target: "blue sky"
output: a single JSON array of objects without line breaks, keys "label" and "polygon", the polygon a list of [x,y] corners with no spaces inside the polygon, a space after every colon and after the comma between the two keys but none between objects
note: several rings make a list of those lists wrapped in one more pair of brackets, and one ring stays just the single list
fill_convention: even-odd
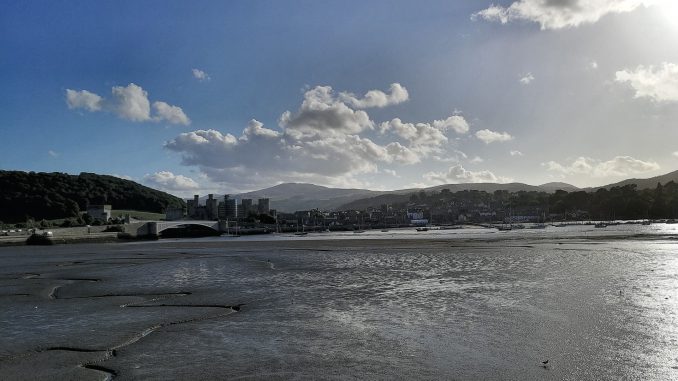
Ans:
[{"label": "blue sky", "polygon": [[678,7],[668,0],[564,1],[523,0],[495,2],[467,1],[352,1],[273,1],[189,2],[183,1],[37,2],[4,1],[0,6],[0,132],[0,169],[79,173],[83,171],[118,175],[181,195],[211,191],[221,193],[251,190],[291,181],[337,186],[388,189],[477,181],[542,183],[561,180],[581,186],[600,185],[628,177],[649,177],[678,169],[678,132],[675,124],[678,108]]}]

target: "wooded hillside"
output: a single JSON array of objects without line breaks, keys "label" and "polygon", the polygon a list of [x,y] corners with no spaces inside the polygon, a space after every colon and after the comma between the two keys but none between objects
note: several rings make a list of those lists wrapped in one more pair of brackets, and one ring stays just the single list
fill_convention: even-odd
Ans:
[{"label": "wooded hillside", "polygon": [[132,181],[118,178],[113,176],[84,173],[73,175],[62,173],[42,173],[15,171],[0,171],[0,221],[11,223],[23,222],[30,218],[35,220],[77,217],[81,211],[86,211],[88,205],[99,204],[111,204],[113,209],[123,209],[162,213],[169,206],[184,206],[184,201],[172,195],[144,186]]}]

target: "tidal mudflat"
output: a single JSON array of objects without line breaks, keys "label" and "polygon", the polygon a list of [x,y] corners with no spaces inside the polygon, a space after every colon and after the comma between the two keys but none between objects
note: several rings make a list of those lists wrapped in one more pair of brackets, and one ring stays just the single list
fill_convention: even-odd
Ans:
[{"label": "tidal mudflat", "polygon": [[565,237],[519,237],[487,239],[416,239],[272,240],[257,242],[230,240],[193,240],[145,243],[0,248],[0,373],[3,379],[505,379],[678,379],[678,242],[670,237]]}]

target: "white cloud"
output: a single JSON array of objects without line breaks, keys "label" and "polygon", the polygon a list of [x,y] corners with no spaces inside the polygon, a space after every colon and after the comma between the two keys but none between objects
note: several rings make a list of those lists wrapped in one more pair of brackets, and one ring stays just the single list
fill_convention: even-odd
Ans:
[{"label": "white cloud", "polygon": [[193,68],[192,71],[193,77],[199,81],[207,81],[211,80],[211,78],[205,71],[195,68]]},{"label": "white cloud", "polygon": [[617,71],[615,77],[617,82],[628,83],[635,91],[635,97],[638,98],[646,97],[658,102],[663,101],[673,102],[678,101],[678,65],[666,62],[657,67],[651,65],[647,67],[641,65],[634,70],[626,70]]},{"label": "white cloud", "polygon": [[[420,157],[427,157],[432,154],[441,154],[445,153],[444,147],[448,145],[449,139],[446,135],[447,131],[452,130],[460,134],[466,133],[469,128],[468,124],[462,116],[458,115],[454,115],[442,120],[435,120],[431,123],[405,123],[399,118],[395,118],[390,121],[379,124],[378,129],[382,134],[389,132],[406,141],[408,150]],[[418,162],[418,159],[412,162]]]},{"label": "white cloud", "polygon": [[463,117],[458,115],[430,123],[405,123],[397,118],[378,126],[382,134],[377,133],[376,125],[365,111],[352,107],[328,85],[306,89],[301,105],[296,112],[284,111],[279,120],[279,129],[269,129],[256,119],[252,119],[239,137],[214,130],[198,130],[181,134],[165,143],[165,148],[181,155],[182,164],[196,167],[212,181],[233,187],[249,189],[285,181],[310,182],[326,185],[355,186],[367,183],[357,178],[362,175],[382,172],[381,166],[395,164],[407,165],[417,163],[436,154],[442,156],[449,154],[450,146],[446,133],[450,131],[462,133],[468,130],[468,125]]},{"label": "white cloud", "polygon": [[148,99],[147,92],[137,85],[131,82],[128,86],[124,87],[120,86],[116,86],[112,88],[112,93],[114,100],[114,111],[121,117],[133,121],[146,121],[151,119],[150,114],[150,103]]},{"label": "white cloud", "polygon": [[495,132],[487,129],[483,129],[476,132],[475,137],[487,144],[495,142],[503,142],[508,141],[514,139],[511,135],[505,132]]},{"label": "white cloud", "polygon": [[470,160],[468,161],[471,163],[476,164],[484,162],[484,160],[478,156],[476,156]]},{"label": "white cloud", "polygon": [[96,94],[90,92],[86,90],[82,90],[78,91],[77,90],[67,89],[66,92],[66,99],[69,109],[76,109],[81,108],[91,112],[101,110],[103,98]]},{"label": "white cloud", "polygon": [[526,21],[539,23],[542,30],[569,28],[576,27],[582,24],[589,24],[597,22],[600,18],[608,14],[631,12],[640,6],[650,6],[663,0],[517,0],[507,7],[497,5],[493,5],[472,15],[471,20],[483,19],[489,21],[500,22],[504,24],[515,21]]},{"label": "white cloud", "polygon": [[300,108],[296,114],[287,111],[280,117],[280,125],[286,133],[297,139],[305,139],[321,137],[327,137],[345,134],[354,134],[359,133],[366,129],[371,129],[374,125],[365,111],[352,109],[334,96],[333,89],[329,86],[318,86],[304,93],[304,99]]},{"label": "white cloud", "polygon": [[401,177],[399,176],[398,176],[396,171],[391,169],[382,169],[382,173],[383,172],[390,175],[394,177]]},{"label": "white cloud", "polygon": [[60,154],[59,153],[52,150],[48,150],[48,152],[47,152],[50,157],[56,158],[60,156]]},{"label": "white cloud", "polygon": [[589,62],[588,67],[593,70],[594,70],[598,69],[599,65],[598,65],[597,61],[593,60]]},{"label": "white cloud", "polygon": [[671,154],[675,157],[678,157],[678,151],[676,151]]},{"label": "white cloud", "polygon": [[263,127],[263,123],[260,122],[255,119],[249,120],[248,126],[243,131],[243,133],[240,139],[243,140],[248,140],[252,136],[256,137],[257,136],[272,138],[276,138],[282,135],[277,131],[269,129]]},{"label": "white cloud", "polygon": [[173,124],[180,124],[187,125],[192,122],[180,107],[171,105],[165,102],[157,101],[153,103],[154,115],[151,115],[151,104],[148,98],[148,93],[141,87],[133,83],[126,86],[115,86],[111,88],[112,98],[107,100],[100,96],[85,90],[80,91],[68,89],[66,91],[66,99],[69,109],[83,108],[89,111],[106,111],[113,112],[121,118],[136,122],[153,121],[166,121]]},{"label": "white cloud", "polygon": [[186,133],[182,133],[177,137],[170,141],[165,143],[165,148],[182,153],[183,163],[187,165],[199,165],[219,167],[224,165],[223,156],[227,156],[232,149],[237,145],[238,139],[229,133],[223,135],[220,131],[209,129],[211,130],[199,130]]},{"label": "white cloud", "polygon": [[426,154],[433,152],[439,152],[442,145],[449,141],[443,130],[427,123],[404,123],[399,118],[395,118],[390,121],[382,123],[379,127],[381,131],[391,131],[398,136],[408,141],[414,150],[421,153]]},{"label": "white cloud", "polygon": [[160,121],[165,120],[170,123],[175,124],[190,125],[191,121],[190,120],[180,107],[170,105],[165,102],[159,101],[153,102],[153,107],[155,111],[155,115],[154,120]]},{"label": "white cloud", "polygon": [[357,98],[354,94],[346,92],[340,93],[340,99],[352,107],[360,109],[376,107],[382,108],[388,106],[398,104],[406,101],[410,98],[407,89],[398,83],[394,83],[390,85],[390,95],[380,90],[370,90],[361,98]]},{"label": "white cloud", "polygon": [[164,191],[187,191],[200,189],[199,184],[191,178],[181,175],[176,175],[169,171],[162,171],[151,174],[144,175],[144,182],[148,185],[152,187],[158,188]]},{"label": "white cloud", "polygon": [[436,172],[434,171],[423,174],[423,178],[430,182],[438,184],[457,183],[487,183],[489,182],[494,183],[499,182],[501,183],[511,181],[511,179],[496,176],[493,172],[485,170],[481,171],[472,171],[466,170],[462,165],[459,164],[452,166],[445,172]]},{"label": "white cloud", "polygon": [[444,120],[434,120],[432,126],[441,130],[441,131],[454,130],[456,133],[463,134],[467,133],[469,130],[469,125],[463,116],[459,115],[454,115],[449,117]]},{"label": "white cloud", "polygon": [[524,156],[524,154],[520,151],[516,150],[512,150],[509,152],[511,156]]},{"label": "white cloud", "polygon": [[531,72],[529,72],[527,73],[519,79],[519,82],[524,85],[527,85],[531,83],[535,78]]},{"label": "white cloud", "polygon": [[659,163],[651,161],[644,161],[628,156],[617,156],[612,159],[607,161],[600,161],[592,158],[584,157],[579,157],[568,164],[563,164],[553,161],[542,163],[549,171],[557,172],[563,175],[588,175],[594,177],[603,177],[624,176],[645,173],[655,171],[660,169]]}]

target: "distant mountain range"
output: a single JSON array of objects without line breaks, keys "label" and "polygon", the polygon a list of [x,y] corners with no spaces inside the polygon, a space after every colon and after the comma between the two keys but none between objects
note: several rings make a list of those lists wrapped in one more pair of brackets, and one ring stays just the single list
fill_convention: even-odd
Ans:
[{"label": "distant mountain range", "polygon": [[299,210],[309,210],[314,208],[334,210],[342,206],[355,200],[373,197],[387,192],[374,191],[362,189],[354,189],[332,188],[304,183],[285,183],[268,188],[251,192],[233,195],[231,196],[237,199],[248,198],[254,199],[261,198],[269,198],[271,207],[279,211],[287,212],[291,212]]},{"label": "distant mountain range", "polygon": [[678,183],[678,170],[666,174],[645,179],[636,179],[634,178],[625,180],[615,183],[599,187],[586,188],[582,190],[589,191],[594,191],[602,188],[609,189],[613,187],[618,187],[632,184],[636,185],[637,189],[642,189],[655,188],[659,182],[663,185],[671,181]]},{"label": "distant mountain range", "polygon": [[552,182],[536,186],[522,183],[479,183],[447,184],[424,188],[416,188],[388,191],[376,191],[361,189],[332,188],[304,183],[286,183],[256,191],[232,195],[236,199],[246,198],[270,198],[271,208],[284,212],[291,212],[299,210],[309,210],[315,208],[330,210],[351,209],[362,209],[367,207],[406,201],[412,193],[423,190],[427,192],[434,191],[438,192],[445,188],[453,192],[468,190],[484,191],[490,193],[499,190],[506,190],[510,192],[527,191],[533,191],[553,193],[559,190],[570,192],[583,190],[589,192],[602,188],[608,189],[617,186],[636,184],[637,189],[655,188],[658,183],[665,184],[671,181],[678,182],[678,170],[664,175],[646,179],[630,179],[599,187],[579,188],[570,184],[559,182]]},{"label": "distant mountain range", "polygon": [[506,190],[510,192],[527,191],[536,191],[552,193],[559,189],[570,192],[580,190],[580,189],[572,185],[564,183],[551,183],[535,186],[519,183],[500,184],[496,183],[481,183],[447,184],[424,188],[414,188],[390,191],[375,191],[363,189],[355,189],[333,188],[304,183],[285,183],[276,186],[256,191],[232,195],[236,199],[248,198],[255,199],[262,198],[270,198],[271,208],[284,212],[290,212],[300,210],[309,210],[315,208],[331,210],[344,209],[354,209],[383,204],[404,201],[413,193],[423,190],[427,192],[438,191],[448,189],[452,192],[471,190],[490,192],[498,190]]}]

